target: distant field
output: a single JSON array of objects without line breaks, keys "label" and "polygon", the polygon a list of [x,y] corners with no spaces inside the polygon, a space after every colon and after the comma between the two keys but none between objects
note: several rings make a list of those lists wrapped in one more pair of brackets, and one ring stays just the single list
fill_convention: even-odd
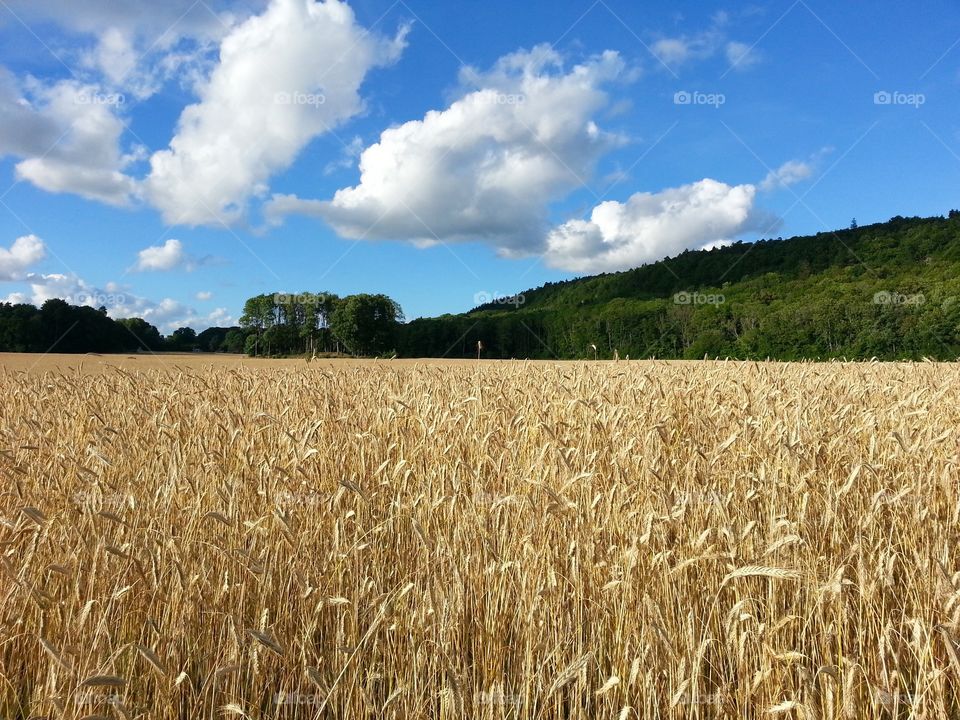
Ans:
[{"label": "distant field", "polygon": [[561,363],[394,361],[260,361],[228,356],[44,356],[0,356],[0,657],[0,717],[299,718],[919,718],[949,720],[960,712],[960,365],[635,362]]},{"label": "distant field", "polygon": [[451,360],[441,359],[411,360],[407,359],[389,360],[318,359],[309,363],[304,359],[275,359],[253,358],[242,355],[214,353],[190,353],[122,354],[62,354],[0,353],[0,367],[15,371],[38,372],[82,369],[83,373],[100,372],[113,367],[119,367],[126,370],[147,370],[176,371],[184,369],[197,370],[244,367],[277,369],[282,368],[315,366],[362,366],[388,363],[397,366],[423,364],[451,365],[477,362],[468,360]]},{"label": "distant field", "polygon": [[[238,354],[210,353],[96,354],[66,354],[6,353],[0,352],[0,370],[35,373],[81,371],[85,374],[106,372],[113,368],[119,368],[129,371],[192,371],[245,368],[274,370],[292,368],[406,367],[428,366],[451,367],[519,366],[610,367],[625,368],[682,366],[703,367],[704,363],[698,360],[638,360],[628,361],[528,360],[522,361],[433,358],[376,359],[320,358],[309,362],[301,358],[287,359],[259,358]],[[927,367],[960,368],[960,364],[946,363],[885,363],[881,364],[861,362],[842,363],[771,363],[747,361],[716,361],[705,365],[723,364],[728,367],[747,366],[845,368],[870,367],[899,368]]]}]

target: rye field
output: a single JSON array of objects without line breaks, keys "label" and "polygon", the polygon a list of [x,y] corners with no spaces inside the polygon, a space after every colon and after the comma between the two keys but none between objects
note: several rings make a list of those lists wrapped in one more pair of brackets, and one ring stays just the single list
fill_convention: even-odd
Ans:
[{"label": "rye field", "polygon": [[642,361],[585,363],[463,362],[250,362],[242,360],[66,358],[0,359],[0,718],[680,718],[959,718],[960,710],[960,366],[949,364],[804,364]]}]

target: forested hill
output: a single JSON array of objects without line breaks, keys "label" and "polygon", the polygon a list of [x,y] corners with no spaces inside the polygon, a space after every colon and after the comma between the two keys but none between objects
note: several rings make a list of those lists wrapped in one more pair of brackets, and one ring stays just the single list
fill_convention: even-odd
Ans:
[{"label": "forested hill", "polygon": [[960,354],[960,213],[952,210],[948,218],[893,218],[889,222],[803,237],[736,244],[710,251],[692,251],[632,270],[549,284],[476,308],[466,314],[415,320],[401,329],[398,348],[403,356],[476,356],[478,340],[486,357],[582,358],[587,357],[724,357],[797,359],[802,358],[957,358]]}]

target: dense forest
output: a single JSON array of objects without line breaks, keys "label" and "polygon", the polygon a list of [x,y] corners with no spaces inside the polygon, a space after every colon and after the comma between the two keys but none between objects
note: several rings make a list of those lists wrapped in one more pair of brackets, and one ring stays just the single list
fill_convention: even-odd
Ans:
[{"label": "dense forest", "polygon": [[591,358],[634,357],[687,358],[718,357],[796,359],[806,358],[957,359],[960,355],[960,212],[954,210],[945,218],[894,218],[884,223],[795,238],[733,244],[708,251],[691,251],[628,271],[552,283],[477,307],[466,313],[405,321],[400,306],[386,295],[361,294],[342,297],[324,292],[261,294],[246,301],[238,328],[209,328],[200,333],[182,327],[166,337],[140,318],[112,320],[103,308],[74,307],[61,300],[48,300],[43,306],[0,304],[0,351],[47,352],[219,351],[271,356],[338,354],[373,356],[522,358]]},{"label": "dense forest", "polygon": [[164,338],[157,328],[140,318],[121,319],[115,320],[108,317],[106,309],[71,305],[60,299],[49,299],[39,308],[29,304],[0,303],[0,351],[13,352],[103,353],[149,351],[155,352],[196,351],[214,352],[219,351],[242,352],[245,336],[240,328],[210,328],[198,334],[190,327],[182,327]]},{"label": "dense forest", "polygon": [[894,218],[884,223],[801,237],[734,244],[709,251],[692,251],[632,270],[554,283],[518,294],[508,302],[493,302],[463,314],[415,320],[402,328],[398,349],[402,356],[474,357],[480,341],[485,357],[549,358],[638,357],[685,358],[719,357],[795,359],[812,358],[960,358],[960,212],[953,210],[947,218]]},{"label": "dense forest", "polygon": [[403,316],[399,305],[384,295],[357,294],[341,298],[329,293],[277,293],[258,295],[246,301],[239,327],[210,327],[199,333],[188,327],[178,328],[168,336],[162,336],[158,329],[141,318],[111,319],[105,309],[71,305],[60,299],[49,299],[39,308],[29,304],[0,303],[0,351],[11,352],[105,353],[156,352],[224,352],[268,356],[335,354],[364,356],[394,353]]}]

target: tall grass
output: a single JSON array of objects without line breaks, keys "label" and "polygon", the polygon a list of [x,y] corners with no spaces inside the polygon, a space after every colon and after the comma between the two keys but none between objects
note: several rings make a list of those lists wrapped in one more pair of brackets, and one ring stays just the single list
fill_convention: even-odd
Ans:
[{"label": "tall grass", "polygon": [[960,718],[960,367],[949,365],[678,363],[556,364],[497,363],[439,367],[364,366],[45,374],[4,373],[0,382],[0,716],[195,718],[755,718]]}]

